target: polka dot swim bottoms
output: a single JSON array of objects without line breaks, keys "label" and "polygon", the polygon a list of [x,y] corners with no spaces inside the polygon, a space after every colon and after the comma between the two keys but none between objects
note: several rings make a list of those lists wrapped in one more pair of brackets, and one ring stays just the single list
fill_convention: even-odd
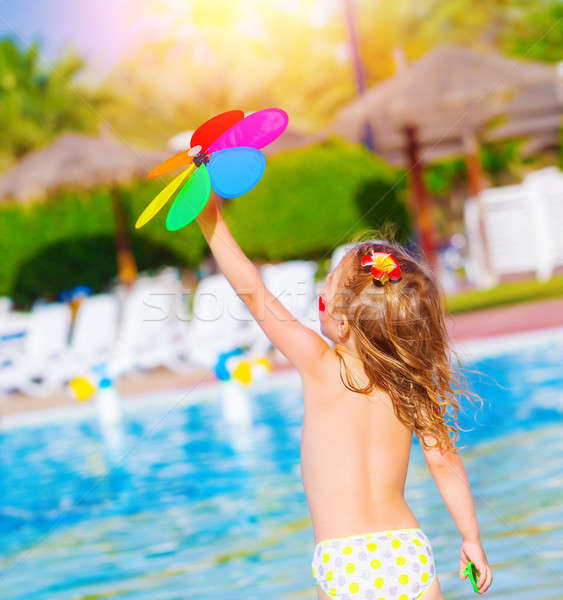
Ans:
[{"label": "polka dot swim bottoms", "polygon": [[313,574],[318,584],[325,593],[337,600],[413,600],[421,598],[430,586],[435,576],[435,565],[430,541],[420,528],[374,532],[346,537],[323,540],[316,544],[311,565]]}]

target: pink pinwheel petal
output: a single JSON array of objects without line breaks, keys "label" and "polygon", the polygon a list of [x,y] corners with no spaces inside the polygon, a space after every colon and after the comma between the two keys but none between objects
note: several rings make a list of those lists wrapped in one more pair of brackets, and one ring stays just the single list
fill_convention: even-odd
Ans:
[{"label": "pink pinwheel petal", "polygon": [[287,126],[288,120],[288,116],[286,112],[281,109],[275,108],[256,111],[237,123],[224,133],[214,142],[209,147],[207,151],[209,154],[220,150],[239,146],[259,149],[269,144],[282,134]]}]

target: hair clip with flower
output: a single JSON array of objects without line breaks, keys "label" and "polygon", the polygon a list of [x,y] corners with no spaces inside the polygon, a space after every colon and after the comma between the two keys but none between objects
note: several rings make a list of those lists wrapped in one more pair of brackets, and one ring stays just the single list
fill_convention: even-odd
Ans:
[{"label": "hair clip with flower", "polygon": [[374,279],[384,285],[388,280],[395,281],[399,280],[402,276],[402,272],[398,262],[392,253],[388,253],[376,252],[372,250],[362,258],[361,265],[364,266],[370,266],[370,271]]}]

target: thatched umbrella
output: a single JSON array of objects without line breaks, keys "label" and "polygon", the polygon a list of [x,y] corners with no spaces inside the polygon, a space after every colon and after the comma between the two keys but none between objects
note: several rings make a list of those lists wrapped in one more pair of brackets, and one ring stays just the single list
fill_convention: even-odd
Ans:
[{"label": "thatched umbrella", "polygon": [[152,168],[166,157],[168,153],[146,151],[131,147],[117,140],[107,133],[97,137],[73,133],[62,135],[47,147],[27,154],[0,179],[0,198],[28,201],[46,196],[65,188],[91,189],[103,185],[112,185],[112,198],[116,228],[116,237],[118,273],[121,283],[130,284],[136,279],[137,269],[128,239],[119,195],[116,189],[117,184],[135,177],[144,177]]},{"label": "thatched umbrella", "polygon": [[[475,51],[462,46],[444,45],[433,50],[394,76],[367,92],[340,112],[334,126],[335,131],[352,141],[361,142],[367,124],[374,133],[376,152],[393,164],[409,166],[410,170],[422,245],[430,262],[436,260],[428,202],[422,179],[422,164],[440,157],[461,154],[466,156],[471,193],[476,196],[481,190],[481,176],[477,153],[477,135],[490,139],[503,139],[516,135],[552,135],[558,130],[563,102],[561,83],[555,68],[541,63],[525,62],[506,58],[495,53]],[[499,115],[507,118],[498,129],[486,129]]]}]

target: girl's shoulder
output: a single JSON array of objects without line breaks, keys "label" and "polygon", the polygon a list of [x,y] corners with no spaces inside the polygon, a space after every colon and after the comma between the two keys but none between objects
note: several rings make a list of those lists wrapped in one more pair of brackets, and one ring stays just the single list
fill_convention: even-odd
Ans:
[{"label": "girl's shoulder", "polygon": [[326,388],[331,396],[351,391],[346,383],[348,379],[352,378],[356,385],[364,386],[368,384],[369,380],[366,376],[361,359],[349,356],[351,355],[344,356],[336,349],[332,346],[329,346],[319,355],[317,368],[315,373],[310,377],[306,375],[302,374],[303,383],[313,385],[316,387]]}]

